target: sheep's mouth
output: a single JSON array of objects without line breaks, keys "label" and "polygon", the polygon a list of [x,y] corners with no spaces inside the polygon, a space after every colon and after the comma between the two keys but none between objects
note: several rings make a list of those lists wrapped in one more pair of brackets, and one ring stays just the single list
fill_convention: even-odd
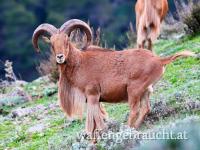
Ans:
[{"label": "sheep's mouth", "polygon": [[66,61],[65,57],[66,59],[65,55],[61,54],[57,54],[59,55],[56,55],[56,60],[57,64],[61,64],[65,63],[65,59]]},{"label": "sheep's mouth", "polygon": [[59,60],[61,59],[57,60],[56,59],[57,64],[63,64],[67,61],[63,60]]}]

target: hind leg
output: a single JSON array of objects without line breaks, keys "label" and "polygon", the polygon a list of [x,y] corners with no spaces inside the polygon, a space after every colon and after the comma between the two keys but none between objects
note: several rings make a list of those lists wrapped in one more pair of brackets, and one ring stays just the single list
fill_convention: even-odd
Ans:
[{"label": "hind leg", "polygon": [[149,99],[150,95],[150,91],[148,90],[147,89],[144,93],[144,94],[141,99],[141,105],[138,117],[133,126],[136,128],[140,128],[139,127],[144,120],[146,115],[150,112],[150,103]]},{"label": "hind leg", "polygon": [[135,98],[136,101],[131,104],[130,105],[130,112],[128,120],[128,124],[130,127],[134,127],[134,122],[136,121],[139,111],[140,102],[136,99]]},{"label": "hind leg", "polygon": [[151,51],[153,51],[152,48],[152,43],[151,39],[148,39],[147,42],[148,46],[147,44],[147,49]]},{"label": "hind leg", "polygon": [[[137,119],[139,113],[140,99],[143,92],[143,89],[138,87],[139,88],[135,88],[138,86],[130,85],[132,86],[129,86],[127,90],[128,92],[128,101],[130,108],[130,112],[128,120],[128,125],[131,127],[133,127],[134,124]],[[138,83],[137,85],[139,85]]]},{"label": "hind leg", "polygon": [[143,40],[141,44],[138,44],[138,48],[140,49],[144,49],[145,47],[145,39],[144,42]]},{"label": "hind leg", "polygon": [[151,27],[151,33],[150,31],[147,37],[148,41],[148,49],[152,51],[153,44],[153,40],[154,42],[158,37],[160,34],[160,22],[161,21],[157,20],[157,24],[151,24],[150,29]]},{"label": "hind leg", "polygon": [[144,27],[140,24],[139,24],[137,32],[137,47],[143,49],[145,48],[145,44],[147,35],[147,31],[146,27]]},{"label": "hind leg", "polygon": [[104,120],[107,120],[108,118],[108,114],[102,104],[99,105],[101,112],[101,114]]}]

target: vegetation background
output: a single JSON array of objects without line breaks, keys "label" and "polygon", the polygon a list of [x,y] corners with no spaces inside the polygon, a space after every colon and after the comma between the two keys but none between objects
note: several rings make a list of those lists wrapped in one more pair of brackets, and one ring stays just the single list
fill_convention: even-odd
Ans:
[{"label": "vegetation background", "polygon": [[[54,25],[57,27],[59,27],[66,21],[73,18],[77,18],[83,20],[87,22],[89,21],[91,25],[95,30],[99,27],[101,27],[102,38],[104,43],[106,42],[107,47],[112,47],[115,45],[116,49],[122,49],[128,46],[128,40],[126,34],[129,29],[129,23],[131,22],[135,25],[135,16],[134,7],[136,0],[55,0],[1,0],[0,3],[0,72],[0,78],[3,78],[5,73],[3,69],[4,62],[8,59],[13,62],[14,70],[18,78],[28,81],[35,79],[39,76],[39,74],[36,69],[36,67],[39,63],[38,59],[40,55],[36,54],[32,46],[31,42],[32,34],[36,27],[42,23],[46,22]],[[176,13],[175,9],[174,0],[169,0],[170,10],[174,15]]]}]

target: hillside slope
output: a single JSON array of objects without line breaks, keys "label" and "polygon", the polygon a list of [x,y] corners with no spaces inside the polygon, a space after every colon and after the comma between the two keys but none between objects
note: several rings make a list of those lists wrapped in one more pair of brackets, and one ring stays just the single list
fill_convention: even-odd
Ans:
[{"label": "hillside slope", "polygon": [[[0,110],[0,149],[45,149],[69,149],[72,145],[75,150],[78,146],[73,144],[78,133],[84,129],[85,118],[82,122],[75,120],[67,120],[57,104],[57,86],[52,83],[50,84],[47,77],[43,77],[25,85],[21,88],[34,98],[32,101],[26,102],[14,99],[11,104],[6,98],[2,99],[0,98],[0,103],[2,103]],[[150,130],[157,131],[162,128],[171,129],[175,129],[180,127],[188,130],[189,137],[195,135],[195,138],[190,138],[190,147],[192,142],[194,147],[199,145],[200,135],[193,133],[198,133],[200,130],[196,128],[196,123],[198,128],[200,124],[200,59],[189,58],[178,60],[167,67],[166,72],[164,76],[155,87],[155,90],[151,97],[151,104],[152,112],[146,119],[140,130],[142,133]],[[187,49],[191,50],[197,53],[200,53],[200,35],[193,38],[186,38],[178,41],[166,40],[161,40],[156,43],[154,48],[157,53],[162,56],[169,55],[182,50]],[[119,121],[120,123],[124,123],[127,121],[127,117],[129,110],[127,104],[104,104],[111,119]],[[142,141],[141,144],[140,149],[151,149],[150,146],[154,146],[157,144],[148,144],[148,141]],[[1,92],[5,94],[12,91],[16,87],[5,87]],[[99,142],[97,145],[98,149],[105,149],[105,143]],[[178,146],[180,149],[180,145],[173,144],[173,141],[170,146]],[[192,132],[189,131],[195,126],[195,130]],[[162,145],[158,145],[161,147],[156,149],[162,149]]]}]

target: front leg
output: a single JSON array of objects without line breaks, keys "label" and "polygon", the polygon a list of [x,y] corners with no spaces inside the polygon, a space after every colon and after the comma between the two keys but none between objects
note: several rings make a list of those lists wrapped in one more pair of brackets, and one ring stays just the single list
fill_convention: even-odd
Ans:
[{"label": "front leg", "polygon": [[105,128],[104,118],[102,114],[102,108],[101,110],[99,101],[100,97],[100,94],[98,88],[94,87],[91,87],[86,90],[87,104],[87,109],[86,126],[86,132],[89,133],[94,133],[95,130],[101,130]]}]

